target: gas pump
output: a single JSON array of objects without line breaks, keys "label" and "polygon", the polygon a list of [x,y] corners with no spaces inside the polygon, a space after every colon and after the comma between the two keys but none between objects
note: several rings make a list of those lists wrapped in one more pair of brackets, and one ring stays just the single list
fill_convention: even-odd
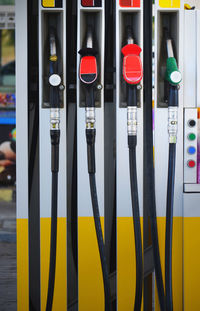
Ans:
[{"label": "gas pump", "polygon": [[[114,309],[130,311],[152,308],[155,296],[155,310],[169,311],[183,309],[183,300],[185,310],[199,309],[197,273],[199,259],[195,246],[199,238],[200,163],[200,149],[199,122],[200,92],[198,87],[200,79],[200,62],[198,57],[200,50],[200,14],[195,9],[184,11],[185,0],[157,0],[153,1],[137,0],[79,0],[75,1],[45,0],[39,1],[21,0],[16,2],[17,32],[16,38],[17,46],[17,209],[18,302],[18,310],[61,310],[72,309],[101,311]],[[191,273],[197,291],[189,283]],[[179,89],[181,77],[183,71],[183,87]],[[154,101],[154,121],[152,117],[152,101]],[[165,264],[165,281],[161,269]],[[169,144],[169,158],[165,148]],[[194,260],[196,268],[190,269]],[[152,60],[152,37],[154,56]],[[50,136],[49,131],[49,114],[50,118]]]},{"label": "gas pump", "polygon": [[142,63],[140,57],[141,49],[138,45],[134,44],[133,34],[130,26],[127,26],[126,31],[126,36],[127,44],[122,48],[122,52],[124,56],[123,63],[123,77],[127,84],[127,115],[128,137],[129,156],[130,174],[132,205],[133,219],[134,225],[135,241],[136,263],[136,282],[135,301],[134,310],[141,310],[142,295],[143,279],[143,265],[142,244],[140,216],[138,193],[137,170],[136,157],[137,135],[137,106],[138,102],[137,97],[137,87],[141,80],[143,76]]}]

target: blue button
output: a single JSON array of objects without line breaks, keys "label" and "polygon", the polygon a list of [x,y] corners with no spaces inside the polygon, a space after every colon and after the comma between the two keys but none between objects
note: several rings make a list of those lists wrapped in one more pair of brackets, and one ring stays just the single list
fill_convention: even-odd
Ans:
[{"label": "blue button", "polygon": [[188,149],[188,153],[192,155],[196,153],[196,148],[192,146],[191,145]]}]

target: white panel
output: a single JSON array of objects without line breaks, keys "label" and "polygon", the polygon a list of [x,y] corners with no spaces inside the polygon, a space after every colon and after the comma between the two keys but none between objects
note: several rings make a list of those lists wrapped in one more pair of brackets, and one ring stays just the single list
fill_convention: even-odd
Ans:
[{"label": "white panel", "polygon": [[[184,124],[185,135],[184,138],[184,183],[197,183],[197,114],[197,109],[185,109]],[[188,152],[188,148],[191,147],[195,147],[196,151],[195,155],[190,155]],[[194,168],[190,168],[187,164],[191,160],[195,161],[196,165]],[[189,140],[187,136],[191,133],[194,133],[196,137],[194,141]],[[195,120],[196,124],[194,127],[190,127],[188,123],[191,120]]]},{"label": "white panel", "polygon": [[184,194],[184,217],[200,217],[200,203],[199,205],[200,199],[200,192],[199,194],[189,193],[191,194],[186,193],[188,194]]},{"label": "white panel", "polygon": [[197,46],[196,29],[197,25],[196,20],[197,22],[196,15],[196,11],[191,11],[185,10],[184,15],[185,13],[184,34],[184,72],[183,70],[184,78],[184,107],[196,107],[197,101],[197,94],[196,90],[197,80]]},{"label": "white panel", "polygon": [[[100,8],[95,7],[89,8],[90,7],[84,8],[81,5],[81,1],[79,0],[78,3],[78,14],[77,12],[78,22],[77,47],[77,120],[77,144],[78,148],[77,152],[78,156],[78,215],[79,217],[83,216],[88,217],[93,215],[90,191],[89,179],[87,161],[87,148],[85,132],[85,108],[80,106],[85,99],[85,93],[83,88],[80,83],[79,76],[80,54],[79,56],[78,51],[82,48],[85,37],[86,27],[86,19],[87,14],[97,13],[98,19],[96,20],[97,24],[95,31],[96,38],[99,45],[99,51],[98,58],[100,62],[100,68],[101,75],[99,75],[100,83],[104,86],[104,60],[105,38],[105,27],[104,23],[105,19],[104,10],[104,1],[102,1],[102,7]],[[102,89],[99,94],[100,102],[98,99],[98,106],[100,103],[101,107],[96,109],[96,144],[95,148],[96,156],[96,179],[99,205],[100,215],[104,217],[104,92]]]},{"label": "white panel", "polygon": [[[65,1],[63,1],[63,9],[45,9],[40,6],[39,19],[39,38],[40,42],[39,46],[40,50],[39,53],[40,57],[39,70],[40,82],[39,80],[40,90],[40,217],[51,217],[51,152],[50,129],[50,109],[47,108],[43,109],[42,106],[42,64],[43,50],[42,48],[44,44],[42,37],[43,32],[42,27],[42,20],[41,16],[43,11],[58,12],[63,12],[65,15]],[[61,133],[60,142],[59,170],[58,189],[58,217],[66,217],[67,205],[67,183],[66,178],[67,174],[67,170],[66,166],[67,162],[67,158],[66,135],[67,131],[66,110],[66,92],[65,90],[63,95],[64,101],[64,108],[61,109],[61,118],[60,129]],[[66,85],[66,41],[66,16],[63,16],[63,67],[64,69],[63,84]],[[40,5],[41,1],[39,0]]]},{"label": "white panel", "polygon": [[[131,191],[130,186],[129,156],[127,129],[127,108],[122,108],[120,107],[126,103],[126,96],[123,92],[122,81],[122,57],[121,50],[123,46],[124,38],[124,32],[125,28],[124,25],[126,13],[131,13],[131,21],[134,26],[133,33],[136,38],[136,43],[142,47],[143,47],[143,8],[121,8],[119,5],[119,1],[117,1],[116,16],[116,94],[117,116],[117,192],[117,217],[132,217]],[[140,215],[143,216],[143,101],[142,90],[141,92],[140,100],[141,104],[141,108],[138,108],[138,115],[137,160],[137,167],[138,187],[140,211]],[[141,59],[143,59],[143,55],[141,52]]]},{"label": "white panel", "polygon": [[189,193],[200,193],[200,184],[184,184],[184,192]]},{"label": "white panel", "polygon": [[27,68],[27,4],[27,0],[21,0],[17,2],[16,9],[16,76],[16,125],[17,141],[16,160],[17,164],[16,168],[17,180],[17,218],[28,218],[28,122],[27,118],[28,114],[28,96],[27,91],[28,87],[27,82],[28,77]]}]

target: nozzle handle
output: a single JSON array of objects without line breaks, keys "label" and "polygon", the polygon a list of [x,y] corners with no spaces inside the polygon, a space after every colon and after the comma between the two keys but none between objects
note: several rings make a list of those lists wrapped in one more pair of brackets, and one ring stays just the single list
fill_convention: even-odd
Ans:
[{"label": "nozzle handle", "polygon": [[182,79],[182,77],[180,71],[179,71],[177,63],[175,58],[174,57],[170,57],[167,59],[166,72],[165,78],[170,84],[175,85],[179,85]]}]

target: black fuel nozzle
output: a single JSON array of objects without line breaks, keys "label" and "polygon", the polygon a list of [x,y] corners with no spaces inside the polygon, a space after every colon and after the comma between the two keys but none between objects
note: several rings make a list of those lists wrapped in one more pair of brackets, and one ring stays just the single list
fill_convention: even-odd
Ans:
[{"label": "black fuel nozzle", "polygon": [[51,168],[52,172],[59,172],[59,154],[60,132],[60,91],[59,87],[61,83],[61,77],[58,73],[58,61],[57,48],[56,31],[54,27],[50,27],[49,32],[49,73],[50,95],[50,106],[51,110],[50,115],[50,133],[51,137],[52,155],[51,157],[52,161]]},{"label": "black fuel nozzle", "polygon": [[60,108],[60,91],[59,87],[61,84],[62,79],[58,72],[58,61],[57,46],[56,31],[54,27],[50,27],[49,32],[49,74],[50,94],[50,107],[53,108]]}]

